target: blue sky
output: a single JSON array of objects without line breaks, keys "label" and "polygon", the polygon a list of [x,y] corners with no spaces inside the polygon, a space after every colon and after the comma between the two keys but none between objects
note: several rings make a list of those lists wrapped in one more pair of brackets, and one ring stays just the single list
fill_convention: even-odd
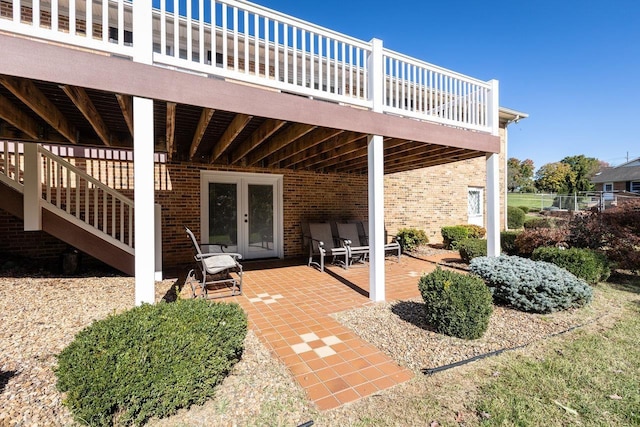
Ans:
[{"label": "blue sky", "polygon": [[628,151],[630,158],[640,157],[640,2],[636,0],[573,0],[491,1],[469,0],[419,1],[325,0],[319,1],[257,0],[256,3],[363,40],[380,37],[388,48],[483,80],[498,79],[500,83],[500,102],[502,106],[529,113],[530,118],[509,126],[509,156],[521,159],[532,158],[536,168],[571,155],[585,154],[616,165],[624,162]]}]

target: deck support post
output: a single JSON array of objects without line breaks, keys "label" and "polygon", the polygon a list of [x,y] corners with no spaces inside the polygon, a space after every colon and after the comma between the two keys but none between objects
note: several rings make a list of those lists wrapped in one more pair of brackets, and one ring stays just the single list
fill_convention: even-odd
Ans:
[{"label": "deck support post", "polygon": [[[487,256],[494,257],[500,256],[501,251],[500,242],[500,195],[499,176],[500,172],[499,163],[499,153],[487,153],[486,158],[487,220]],[[490,81],[491,88],[488,101],[488,109],[489,123],[492,135],[499,136],[499,83],[496,79]]]},{"label": "deck support post", "polygon": [[[42,210],[40,206],[40,202],[42,195],[41,165],[39,161],[38,145],[34,143],[24,143],[24,191],[23,195],[24,213],[24,231],[38,231],[42,230]],[[58,179],[57,185],[61,184]],[[15,161],[19,161],[17,157]]]},{"label": "deck support post", "polygon": [[[368,206],[370,261],[369,265],[370,299],[377,302],[386,300],[385,279],[385,253],[384,246],[385,242],[384,221],[384,144],[383,137],[379,135],[369,135],[368,140]],[[383,42],[378,39],[371,39],[372,51],[368,58],[369,80],[369,95],[372,102],[372,111],[382,113],[384,96],[383,89],[384,74],[383,59]]]},{"label": "deck support post", "polygon": [[134,112],[134,191],[135,261],[135,304],[155,303],[156,239],[154,191],[155,184],[154,177],[154,137],[153,100],[134,96],[133,102]]}]

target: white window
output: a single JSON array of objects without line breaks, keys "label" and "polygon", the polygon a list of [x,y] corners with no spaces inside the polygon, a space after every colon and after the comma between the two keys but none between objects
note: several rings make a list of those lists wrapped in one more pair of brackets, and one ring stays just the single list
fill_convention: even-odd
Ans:
[{"label": "white window", "polygon": [[605,200],[609,201],[614,199],[613,190],[614,188],[613,183],[604,183],[603,186],[604,200]]}]

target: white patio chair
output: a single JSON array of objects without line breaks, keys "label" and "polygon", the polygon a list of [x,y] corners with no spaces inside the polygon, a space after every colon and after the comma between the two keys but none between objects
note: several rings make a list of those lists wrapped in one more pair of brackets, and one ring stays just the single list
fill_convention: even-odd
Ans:
[{"label": "white patio chair", "polygon": [[[224,253],[225,244],[207,244],[206,247],[216,246],[220,246],[220,252],[213,252],[203,253],[193,233],[189,228],[185,226],[187,234],[191,240],[194,252],[194,259],[199,267],[188,272],[185,282],[191,284],[193,298],[200,296],[204,298],[208,298],[208,287],[214,285],[217,287],[221,286],[225,286],[230,289],[230,294],[224,294],[212,296],[212,298],[218,298],[230,296],[241,295],[242,291],[243,271],[242,266],[238,261],[243,255],[236,253]],[[235,272],[235,277],[231,274]]]}]

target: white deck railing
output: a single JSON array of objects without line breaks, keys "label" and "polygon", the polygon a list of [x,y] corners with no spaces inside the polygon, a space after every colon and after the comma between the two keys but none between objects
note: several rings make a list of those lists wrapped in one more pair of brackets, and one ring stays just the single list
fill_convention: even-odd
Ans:
[{"label": "white deck railing", "polygon": [[[41,206],[67,218],[84,229],[103,238],[108,237],[109,242],[132,254],[134,245],[133,232],[134,205],[132,201],[67,161],[38,145],[38,162],[40,166]],[[25,176],[24,165],[25,161],[23,144],[14,142],[0,141],[0,179],[22,193]],[[37,173],[36,170],[28,173]]]},{"label": "white deck railing", "polygon": [[382,63],[384,70],[383,112],[481,131],[495,131],[498,118],[491,101],[494,88],[491,84],[384,49],[382,54],[374,56],[371,42],[365,42],[246,1],[230,0],[138,0],[134,3],[129,0],[0,0],[0,29],[39,38],[88,48],[135,59],[141,47],[134,45],[134,7],[152,8],[151,18],[136,23],[142,34],[152,33],[153,64],[232,79],[301,95],[367,108],[373,107],[370,77],[373,63]]}]

